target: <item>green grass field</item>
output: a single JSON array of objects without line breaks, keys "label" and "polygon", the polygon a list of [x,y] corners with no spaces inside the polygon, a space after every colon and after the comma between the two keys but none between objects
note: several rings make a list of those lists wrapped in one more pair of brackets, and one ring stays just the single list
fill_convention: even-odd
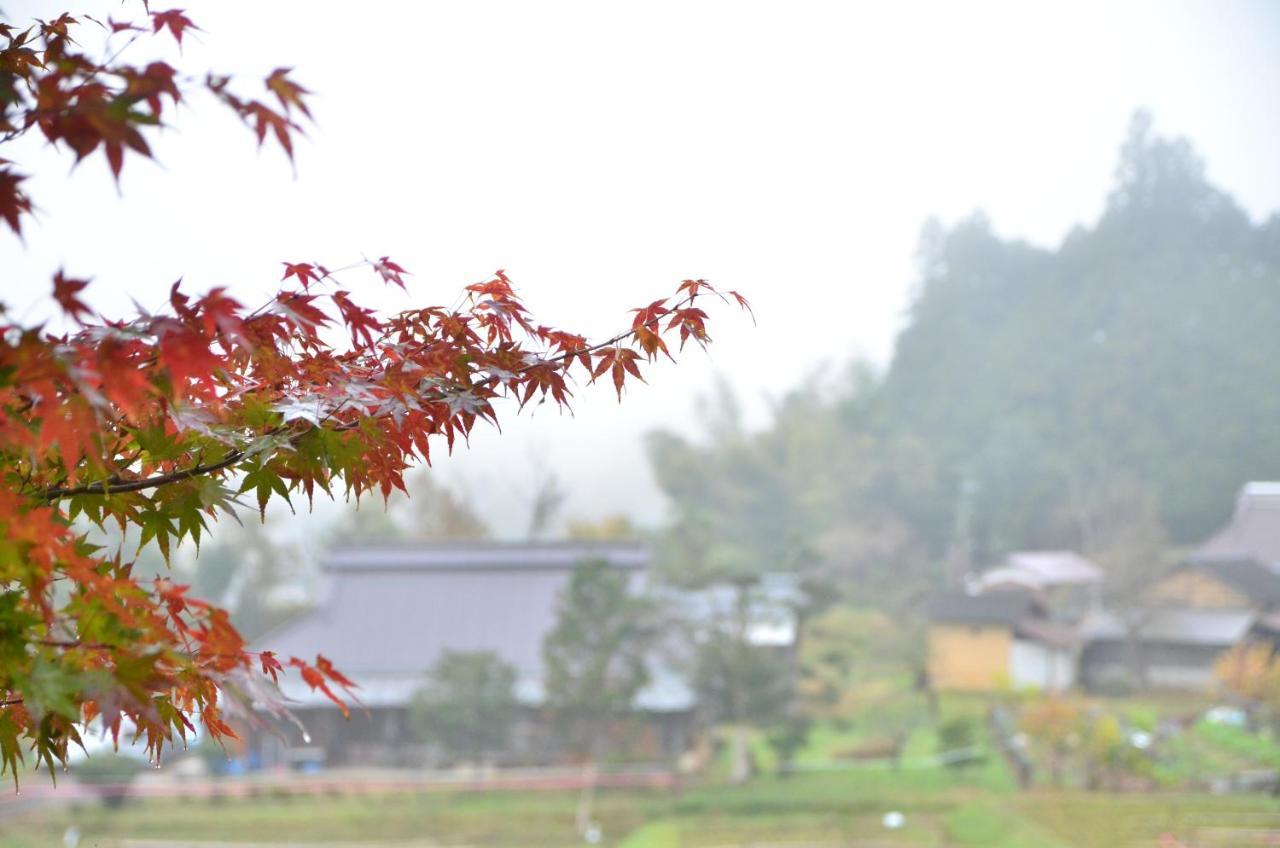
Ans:
[{"label": "green grass field", "polygon": [[[1267,734],[1199,723],[1165,747],[1155,773],[1162,791],[1120,793],[1044,788],[1020,791],[985,733],[979,741],[986,757],[960,771],[937,765],[940,736],[920,704],[900,693],[877,700],[849,720],[819,726],[796,758],[796,773],[779,777],[769,748],[759,739],[752,747],[763,774],[745,786],[726,785],[726,751],[701,779],[677,791],[603,791],[596,797],[592,816],[603,832],[602,845],[629,848],[819,848],[823,846],[916,846],[923,848],[1129,848],[1158,845],[1163,833],[1200,848],[1280,844],[1280,800],[1265,796],[1215,796],[1186,789],[1212,775],[1280,764],[1280,746]],[[245,799],[135,801],[114,812],[86,800],[77,807],[0,821],[0,848],[61,847],[63,834],[72,823],[82,832],[81,847],[116,848],[144,839],[151,846],[215,843],[454,846],[585,846],[576,830],[577,792],[418,792],[371,796],[335,791],[324,797],[285,797],[270,793]],[[906,741],[898,769],[889,760],[861,760],[848,752],[874,750],[875,742],[897,733]],[[1154,723],[1168,708],[1127,700],[1111,706],[1133,712],[1132,724]],[[982,700],[954,697],[943,702],[941,718],[982,714]],[[889,830],[882,821],[890,810],[904,814],[903,827]]]},{"label": "green grass field", "polygon": [[[1256,844],[1206,839],[1280,828],[1280,801],[1260,796],[1224,797],[1156,793],[1127,795],[1037,790],[1021,794],[982,775],[961,779],[936,769],[896,773],[878,768],[837,772],[762,777],[743,787],[715,786],[690,787],[678,792],[652,791],[601,792],[593,815],[603,829],[603,844],[639,848],[703,848],[735,846],[983,846],[987,848],[1105,848],[1153,845],[1167,831],[1202,845]],[[111,848],[133,839],[213,842],[390,844],[502,846],[574,846],[586,844],[575,833],[576,792],[467,794],[434,792],[397,795],[223,800],[135,802],[116,812],[92,804],[1,823],[0,848],[42,848],[62,845],[62,833],[74,822],[82,831],[81,845]],[[905,826],[893,831],[883,828],[882,817],[891,809],[904,813]]]}]

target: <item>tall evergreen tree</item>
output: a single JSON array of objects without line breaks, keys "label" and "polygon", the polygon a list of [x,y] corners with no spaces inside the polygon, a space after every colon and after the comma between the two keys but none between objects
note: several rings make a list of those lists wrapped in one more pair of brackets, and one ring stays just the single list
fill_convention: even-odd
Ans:
[{"label": "tall evergreen tree", "polygon": [[673,520],[663,545],[679,579],[706,582],[790,569],[820,576],[854,602],[904,601],[1019,548],[1064,547],[1085,551],[1097,548],[1096,517],[1105,512],[1118,486],[1135,484],[1172,546],[1193,544],[1226,519],[1237,490],[1247,479],[1280,478],[1280,392],[1280,215],[1255,224],[1226,193],[1208,183],[1203,163],[1186,141],[1157,137],[1146,114],[1137,114],[1124,141],[1105,210],[1093,226],[1077,228],[1054,250],[1000,237],[980,213],[948,229],[933,221],[924,228],[918,255],[920,282],[886,374],[855,367],[846,380],[810,380],[775,400],[769,425],[755,433],[742,426],[730,391],[720,386],[702,412],[708,426],[701,442],[667,432],[651,435],[649,448],[656,479],[673,504]]},{"label": "tall evergreen tree", "polygon": [[593,761],[605,754],[609,728],[615,721],[630,714],[637,695],[650,678],[646,658],[653,636],[649,602],[630,591],[627,574],[598,559],[578,565],[559,600],[556,623],[543,643],[545,704],[572,749]]},{"label": "tall evergreen tree", "polygon": [[996,237],[986,219],[977,216],[946,233],[932,231],[922,245],[922,283],[881,394],[883,427],[916,435],[934,447],[956,499],[966,479],[973,482],[975,541],[987,558],[1015,546],[1061,544],[1084,547],[1088,530],[1077,518],[1104,499],[1117,474],[1136,476],[1150,491],[1174,542],[1190,543],[1206,535],[1225,515],[1242,481],[1280,474],[1280,433],[1270,423],[1280,411],[1280,396],[1270,390],[1280,376],[1280,218],[1255,226],[1230,197],[1207,182],[1202,162],[1186,142],[1153,136],[1148,115],[1138,114],[1131,125],[1105,211],[1095,228],[1076,230],[1054,251]]},{"label": "tall evergreen tree", "polygon": [[511,728],[519,714],[519,705],[514,692],[517,670],[496,654],[488,651],[446,651],[428,673],[426,684],[414,695],[410,711],[414,729],[422,739],[435,743],[452,756],[469,758],[473,765],[508,746]]}]

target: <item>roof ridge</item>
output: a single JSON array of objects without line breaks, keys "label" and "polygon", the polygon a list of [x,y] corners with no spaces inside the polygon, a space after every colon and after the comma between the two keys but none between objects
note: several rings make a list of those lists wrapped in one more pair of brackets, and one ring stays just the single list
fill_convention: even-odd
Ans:
[{"label": "roof ridge", "polygon": [[328,550],[342,550],[351,548],[370,549],[440,549],[464,547],[481,549],[486,548],[507,550],[518,549],[577,548],[612,547],[622,548],[631,547],[651,547],[650,543],[643,540],[505,540],[470,539],[355,539],[336,543]]}]

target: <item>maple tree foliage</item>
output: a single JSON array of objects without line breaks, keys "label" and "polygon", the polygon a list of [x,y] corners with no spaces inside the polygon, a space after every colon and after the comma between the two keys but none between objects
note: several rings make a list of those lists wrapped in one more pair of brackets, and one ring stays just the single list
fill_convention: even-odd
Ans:
[{"label": "maple tree foliage", "polygon": [[[717,292],[704,280],[685,280],[674,295],[634,310],[630,328],[600,343],[535,322],[503,272],[467,287],[460,307],[422,307],[383,317],[355,302],[343,280],[359,271],[404,289],[409,272],[386,256],[334,270],[314,261],[284,262],[273,297],[245,306],[219,288],[195,297],[174,284],[165,311],[122,318],[98,316],[83,298],[88,281],[58,271],[51,286],[69,332],[23,325],[0,310],[0,773],[17,774],[29,755],[53,771],[94,718],[114,740],[131,731],[157,760],[166,746],[187,738],[199,721],[215,739],[235,734],[228,720],[257,708],[281,714],[277,677],[289,671],[333,699],[345,713],[353,684],[327,661],[251,652],[223,609],[196,598],[172,579],[139,577],[125,551],[97,548],[84,531],[91,525],[137,529],[140,545],[154,544],[166,558],[185,539],[198,544],[212,522],[248,499],[263,514],[272,499],[382,495],[404,488],[404,473],[417,461],[429,462],[434,439],[451,448],[479,423],[496,424],[502,401],[515,408],[543,400],[566,406],[574,383],[608,379],[621,400],[624,383],[676,342],[707,343],[705,297]],[[291,157],[308,93],[281,68],[267,76],[263,101],[234,93],[231,77],[215,74],[193,81],[162,60],[135,67],[122,59],[139,38],[181,40],[196,25],[180,10],[158,10],[144,4],[131,22],[62,16],[21,28],[0,22],[0,144],[35,131],[78,161],[100,150],[118,181],[126,156],[151,156],[147,137],[192,90],[203,88],[245,122],[261,144],[269,135]],[[0,158],[0,216],[19,236],[33,209],[19,164]],[[90,57],[80,45],[94,38],[105,41],[102,59]]]}]

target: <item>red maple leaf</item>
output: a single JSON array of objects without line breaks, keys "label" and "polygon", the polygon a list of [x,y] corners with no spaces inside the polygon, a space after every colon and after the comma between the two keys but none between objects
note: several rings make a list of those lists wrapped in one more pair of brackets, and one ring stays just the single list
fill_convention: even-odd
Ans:
[{"label": "red maple leaf", "polygon": [[265,83],[268,90],[274,93],[287,113],[295,107],[310,119],[311,114],[301,96],[311,92],[288,79],[287,75],[293,69],[287,68],[277,68],[266,79]]},{"label": "red maple leaf", "polygon": [[390,260],[389,256],[381,256],[373,266],[375,270],[382,278],[386,283],[394,283],[403,289],[407,291],[402,275],[408,273],[405,269],[396,263]]},{"label": "red maple leaf", "polygon": [[[21,227],[20,216],[24,214],[31,214],[32,206],[30,199],[19,185],[28,178],[7,167],[0,167],[0,215],[15,233],[21,235]],[[0,159],[0,165],[7,161]]]},{"label": "red maple leaf", "polygon": [[151,13],[153,32],[157,33],[166,27],[181,47],[184,32],[188,29],[199,30],[192,20],[185,15],[184,10],[174,9],[165,11]]},{"label": "red maple leaf", "polygon": [[65,313],[81,324],[85,323],[83,317],[91,315],[91,311],[87,305],[79,299],[78,293],[87,287],[89,281],[69,278],[60,270],[54,275],[54,291],[53,296]]},{"label": "red maple leaf", "polygon": [[296,277],[305,290],[309,289],[310,282],[317,281],[321,278],[314,265],[310,263],[292,263],[284,262],[285,268],[285,272],[281,280],[286,280],[291,276]]}]

